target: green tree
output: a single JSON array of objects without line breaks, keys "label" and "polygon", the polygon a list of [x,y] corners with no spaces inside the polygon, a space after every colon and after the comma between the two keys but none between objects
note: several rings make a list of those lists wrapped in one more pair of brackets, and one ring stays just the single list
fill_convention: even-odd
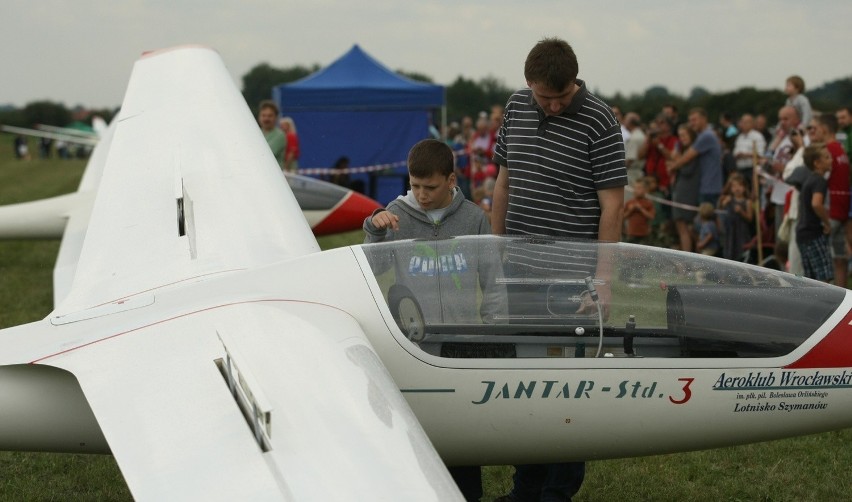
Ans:
[{"label": "green tree", "polygon": [[497,78],[491,75],[481,78],[478,85],[483,89],[484,99],[491,105],[497,105],[504,106],[513,92],[515,90],[507,87],[503,80]]},{"label": "green tree", "polygon": [[446,88],[447,114],[449,120],[457,120],[466,115],[474,117],[482,110],[486,110],[490,104],[484,90],[475,81],[459,76],[451,85]]},{"label": "green tree", "polygon": [[831,112],[842,106],[852,106],[852,77],[843,78],[825,84],[818,88],[805,93],[815,110],[827,111]]},{"label": "green tree", "polygon": [[267,63],[260,63],[254,67],[246,74],[242,78],[243,87],[242,92],[244,98],[254,113],[256,114],[258,105],[262,100],[271,99],[272,95],[272,88],[280,84],[292,82],[308,76],[319,69],[319,65],[314,65],[312,69],[302,66],[295,66],[283,69],[273,67]]},{"label": "green tree", "polygon": [[37,124],[44,124],[58,126],[64,126],[71,122],[71,112],[62,104],[49,101],[36,101],[28,104],[23,108],[21,118],[25,127],[31,127]]},{"label": "green tree", "polygon": [[424,74],[416,72],[410,72],[402,70],[396,70],[396,73],[407,78],[415,81],[424,83],[433,84],[434,80],[430,77]]},{"label": "green tree", "polygon": [[656,85],[648,88],[645,92],[644,97],[649,100],[666,100],[670,99],[671,95],[666,87],[660,85]]}]

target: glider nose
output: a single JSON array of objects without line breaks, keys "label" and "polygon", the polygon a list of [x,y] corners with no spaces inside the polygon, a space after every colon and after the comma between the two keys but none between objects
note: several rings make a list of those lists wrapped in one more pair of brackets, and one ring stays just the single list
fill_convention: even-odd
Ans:
[{"label": "glider nose", "polygon": [[357,192],[352,191],[348,191],[337,205],[333,207],[329,214],[313,228],[314,234],[318,236],[356,230],[361,228],[365,218],[371,214],[377,209],[383,206],[376,201]]}]

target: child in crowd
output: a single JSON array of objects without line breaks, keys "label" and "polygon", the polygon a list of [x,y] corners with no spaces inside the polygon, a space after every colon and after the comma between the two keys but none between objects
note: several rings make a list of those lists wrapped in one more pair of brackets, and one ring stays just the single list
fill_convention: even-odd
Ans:
[{"label": "child in crowd", "polygon": [[795,108],[799,116],[799,124],[809,124],[812,117],[812,110],[811,105],[808,99],[804,94],[805,88],[805,84],[802,78],[796,74],[786,79],[784,92],[788,97],[786,101],[786,106],[791,106]]},{"label": "child in crowd", "polygon": [[803,158],[806,167],[812,171],[803,183],[799,195],[799,213],[796,225],[796,241],[801,254],[805,277],[831,283],[834,278],[834,267],[829,250],[828,236],[831,232],[831,226],[825,202],[828,187],[825,176],[832,168],[832,157],[823,143],[815,143],[805,148]]},{"label": "child in crowd", "polygon": [[646,245],[650,244],[651,230],[651,222],[656,214],[655,210],[654,203],[646,197],[649,187],[645,178],[640,178],[633,182],[633,198],[627,201],[624,205],[622,212],[622,216],[626,225],[626,242],[642,244]]},{"label": "child in crowd", "polygon": [[648,175],[643,178],[647,185],[649,198],[652,199],[654,210],[654,217],[651,221],[651,229],[652,243],[659,246],[668,247],[668,230],[666,227],[669,225],[670,217],[668,206],[664,206],[661,201],[665,199],[666,195],[659,189],[659,185],[656,176]]},{"label": "child in crowd", "polygon": [[[505,291],[496,286],[500,265],[478,260],[476,244],[457,241],[438,241],[461,235],[491,235],[489,219],[480,207],[465,198],[456,185],[453,154],[449,146],[435,138],[419,141],[410,151],[407,160],[411,190],[389,203],[386,209],[378,209],[364,221],[365,243],[371,243],[409,239],[422,239],[394,250],[393,261],[397,284],[406,287],[417,300],[427,323],[469,323],[479,315],[482,322],[493,322],[494,317],[507,311]],[[482,495],[480,467],[450,467],[450,472],[467,500],[478,500]],[[374,269],[390,268],[390,263],[374,264]],[[478,287],[482,292],[481,308],[477,309]]]},{"label": "child in crowd", "polygon": [[748,194],[748,190],[744,178],[737,173],[733,173],[730,177],[724,190],[719,206],[725,213],[725,228],[723,254],[724,258],[740,261],[742,260],[746,245],[752,237],[753,206]]},{"label": "child in crowd", "polygon": [[718,228],[716,224],[716,217],[714,205],[708,202],[700,203],[698,214],[699,218],[698,233],[698,237],[696,245],[696,250],[702,254],[712,256],[716,256],[719,251],[719,247]]}]

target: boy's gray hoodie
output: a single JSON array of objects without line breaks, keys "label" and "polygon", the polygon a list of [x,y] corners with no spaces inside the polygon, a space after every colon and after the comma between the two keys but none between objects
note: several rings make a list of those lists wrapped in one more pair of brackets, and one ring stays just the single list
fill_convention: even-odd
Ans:
[{"label": "boy's gray hoodie", "polygon": [[[386,209],[399,217],[399,230],[377,229],[372,224],[372,216],[365,219],[363,226],[366,235],[365,244],[413,239],[419,240],[400,244],[391,250],[382,247],[368,253],[375,275],[381,274],[393,265],[396,273],[396,283],[406,286],[414,293],[428,324],[493,322],[493,316],[506,313],[505,289],[495,283],[502,274],[500,256],[480,257],[480,253],[491,252],[496,254],[497,246],[484,246],[478,242],[452,238],[457,236],[476,235],[490,235],[491,229],[488,217],[480,207],[464,198],[460,190],[455,189],[453,199],[438,221],[434,221],[420,207],[411,191],[389,203]],[[482,306],[477,313],[477,284],[482,290]]]}]

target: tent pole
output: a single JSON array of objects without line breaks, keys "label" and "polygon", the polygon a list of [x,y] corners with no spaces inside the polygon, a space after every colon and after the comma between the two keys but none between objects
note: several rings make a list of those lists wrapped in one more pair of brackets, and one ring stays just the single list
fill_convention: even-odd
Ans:
[{"label": "tent pole", "polygon": [[[447,130],[447,111],[446,104],[444,104],[441,108],[441,131],[440,131],[442,138],[443,136]],[[444,138],[442,139],[446,139],[448,138]]]}]

